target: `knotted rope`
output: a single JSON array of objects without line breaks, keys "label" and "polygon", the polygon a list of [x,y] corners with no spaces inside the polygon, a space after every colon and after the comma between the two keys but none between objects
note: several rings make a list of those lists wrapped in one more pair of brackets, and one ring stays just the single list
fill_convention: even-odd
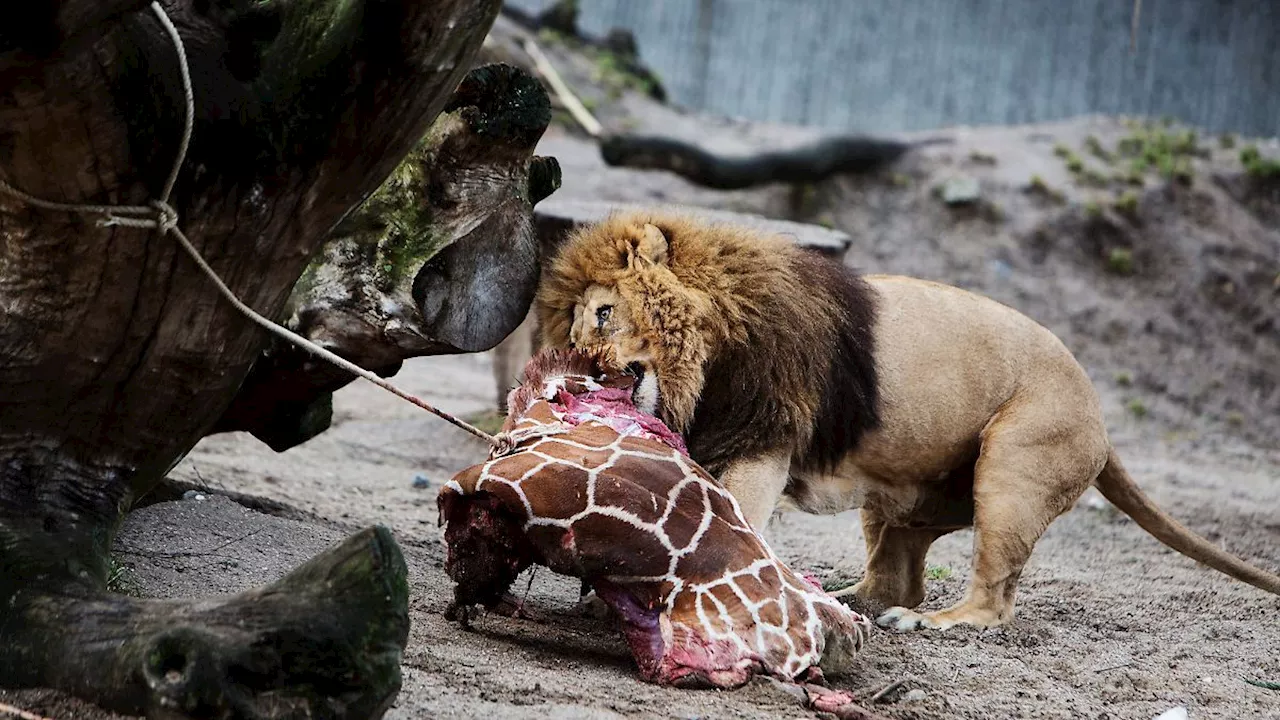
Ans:
[{"label": "knotted rope", "polygon": [[96,225],[102,227],[126,227],[158,230],[161,235],[171,235],[213,283],[221,294],[241,313],[268,332],[445,420],[492,445],[491,454],[506,454],[513,446],[509,438],[495,437],[399,388],[376,374],[349,361],[263,316],[241,301],[206,262],[178,226],[179,216],[169,201],[189,147],[194,125],[194,97],[185,47],[172,21],[158,2],[154,1],[149,6],[173,42],[177,53],[185,99],[184,129],[175,161],[159,198],[144,206],[75,204],[57,203],[34,197],[0,179],[0,191],[34,207],[47,210],[101,216]]}]

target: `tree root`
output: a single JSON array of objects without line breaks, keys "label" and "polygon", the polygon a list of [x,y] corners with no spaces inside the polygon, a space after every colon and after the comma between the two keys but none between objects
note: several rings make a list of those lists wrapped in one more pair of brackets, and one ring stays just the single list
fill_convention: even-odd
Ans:
[{"label": "tree root", "polygon": [[376,718],[385,713],[401,688],[400,661],[408,636],[407,571],[401,552],[387,529],[379,527],[363,530],[269,585],[219,600],[141,600],[92,592],[49,593],[25,589],[17,595],[7,628],[0,632],[0,670],[9,685],[55,687],[89,699],[113,711],[157,717],[209,717],[259,720],[287,718]]},{"label": "tree root", "polygon": [[772,183],[815,183],[837,174],[855,174],[873,172],[891,163],[913,147],[912,143],[858,136],[833,136],[791,149],[765,151],[742,157],[719,155],[695,144],[670,137],[621,134],[603,139],[600,148],[602,157],[607,165],[644,169],[657,169],[670,171],[697,185],[720,190],[742,189]]}]

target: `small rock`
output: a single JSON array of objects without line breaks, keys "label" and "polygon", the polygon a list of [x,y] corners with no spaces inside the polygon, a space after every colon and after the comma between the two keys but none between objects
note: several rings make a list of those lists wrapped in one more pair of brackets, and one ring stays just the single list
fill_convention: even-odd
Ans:
[{"label": "small rock", "polygon": [[421,474],[416,474],[413,479],[412,484],[413,489],[424,489],[429,488],[431,484],[429,479],[425,476]]},{"label": "small rock", "polygon": [[1188,713],[1185,707],[1181,706],[1177,706],[1166,711],[1157,717],[1155,720],[1188,720]]},{"label": "small rock", "polygon": [[1099,493],[1093,488],[1089,488],[1083,496],[1078,500],[1077,505],[1087,509],[1096,511],[1105,510],[1110,506],[1109,502]]},{"label": "small rock", "polygon": [[909,691],[902,696],[900,702],[916,702],[924,700],[927,696],[926,691],[917,688]]},{"label": "small rock", "polygon": [[977,179],[965,176],[951,178],[945,181],[942,187],[942,200],[949,205],[956,205],[969,204],[977,201],[980,196],[980,186]]},{"label": "small rock", "polygon": [[183,499],[186,500],[202,501],[206,499],[206,496],[198,491],[194,490],[189,490],[183,493]]},{"label": "small rock", "polygon": [[765,678],[766,683],[772,690],[799,703],[803,704],[808,702],[808,695],[804,688],[795,683],[781,681],[775,678]]},{"label": "small rock", "polygon": [[992,270],[998,280],[1005,281],[1011,277],[1012,273],[1012,267],[1004,261],[999,259],[995,259],[990,262]]}]

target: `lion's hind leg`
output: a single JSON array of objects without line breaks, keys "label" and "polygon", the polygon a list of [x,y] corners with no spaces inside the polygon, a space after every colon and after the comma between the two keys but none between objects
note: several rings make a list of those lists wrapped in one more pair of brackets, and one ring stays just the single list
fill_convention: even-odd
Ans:
[{"label": "lion's hind leg", "polygon": [[867,545],[867,563],[863,579],[858,583],[832,593],[836,597],[855,597],[870,610],[879,610],[890,606],[915,607],[923,601],[925,596],[925,561],[929,548],[935,540],[949,530],[922,529],[890,526],[875,510],[864,507],[861,511],[864,537]]},{"label": "lion's hind leg", "polygon": [[[924,614],[901,606],[891,608],[877,619],[879,625],[903,631],[925,628],[945,629],[958,624],[987,627],[1003,624],[1012,618],[1017,583],[1034,546],[1050,523],[1071,507],[1097,475],[1106,457],[1106,435],[1098,430],[1100,424],[1081,417],[1073,424],[1065,417],[1024,407],[1022,413],[1005,411],[986,430],[974,475],[974,550],[970,585],[964,599],[946,610]],[[1020,418],[1044,418],[1043,423]]]}]

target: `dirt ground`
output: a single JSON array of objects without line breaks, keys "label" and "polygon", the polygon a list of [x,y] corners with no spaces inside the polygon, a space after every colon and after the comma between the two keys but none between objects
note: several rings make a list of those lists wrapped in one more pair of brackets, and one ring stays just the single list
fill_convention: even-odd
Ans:
[{"label": "dirt ground", "polygon": [[[564,186],[555,197],[700,205],[833,224],[856,237],[847,262],[863,270],[913,274],[983,291],[1028,313],[1058,333],[1088,369],[1102,396],[1109,429],[1129,470],[1152,497],[1189,527],[1254,564],[1280,570],[1280,195],[1242,183],[1235,153],[1211,141],[1189,188],[1153,180],[1136,192],[1136,212],[1126,216],[1114,204],[1121,189],[1088,187],[1065,169],[1058,144],[1080,149],[1092,135],[1110,148],[1132,130],[1115,119],[1086,118],[1033,128],[956,129],[929,135],[946,138],[874,177],[826,182],[806,191],[802,208],[787,187],[728,194],[697,189],[670,175],[605,168],[592,145],[558,127],[549,131],[540,149],[563,163]],[[578,583],[539,571],[528,595],[539,621],[483,617],[471,633],[442,618],[450,593],[435,509],[435,493],[456,472],[484,456],[478,441],[367,384],[354,384],[336,394],[334,428],[302,446],[279,455],[245,434],[205,438],[171,474],[210,487],[208,496],[146,507],[130,515],[115,547],[127,588],[150,597],[174,597],[238,591],[273,579],[353,530],[379,522],[393,529],[410,565],[412,630],[404,662],[404,688],[389,718],[812,718],[787,694],[763,681],[732,692],[666,690],[640,682],[620,637],[608,624],[575,611]],[[833,683],[866,694],[901,680],[875,707],[891,718],[1076,718],[1150,720],[1179,705],[1195,720],[1280,719],[1280,693],[1249,685],[1247,679],[1280,681],[1280,599],[1206,569],[1160,545],[1092,491],[1045,533],[1021,582],[1016,620],[1001,629],[896,634],[875,630],[856,672]],[[856,580],[866,559],[855,512],[832,517],[785,515],[769,528],[771,542],[793,567]],[[395,382],[456,414],[489,411],[494,395],[488,355],[409,360]],[[808,131],[700,119],[627,96],[622,102],[632,127],[695,134],[728,149],[803,138]],[[967,578],[973,533],[961,532],[940,539],[930,552],[929,609],[959,600]],[[0,693],[0,700],[61,719],[112,717],[54,692]],[[980,181],[981,199],[962,209],[938,199],[938,185],[960,175]],[[251,511],[216,494],[221,489],[269,497],[299,510],[271,515]],[[1114,273],[1115,248],[1128,249],[1133,268]]]},{"label": "dirt ground", "polygon": [[[577,584],[540,571],[528,595],[542,622],[484,617],[475,632],[464,632],[441,616],[450,594],[433,502],[438,488],[457,470],[481,458],[485,449],[465,435],[368,385],[354,385],[337,394],[337,427],[306,445],[278,455],[246,435],[208,437],[173,474],[206,485],[215,491],[204,499],[157,504],[131,514],[115,548],[130,585],[146,596],[167,597],[233,592],[272,580],[356,528],[379,522],[392,527],[411,567],[412,632],[404,663],[404,689],[389,718],[549,717],[740,718],[809,717],[790,697],[763,682],[732,692],[677,691],[640,683],[619,636],[605,623],[576,614]],[[838,686],[869,691],[904,679],[876,708],[894,718],[1153,718],[1173,706],[1186,706],[1192,718],[1280,718],[1280,695],[1243,682],[1280,676],[1280,600],[1195,565],[1161,546],[1099,499],[1090,496],[1051,527],[1039,545],[1022,583],[1017,620],[1003,629],[904,635],[875,631],[856,674],[834,679]],[[1280,458],[1261,450],[1172,444],[1158,430],[1111,412],[1112,428],[1127,463],[1153,497],[1192,527],[1254,562],[1276,568],[1280,534],[1276,477]],[[769,530],[779,552],[794,566],[857,577],[865,557],[854,513],[832,517],[784,516]],[[489,372],[485,357],[414,360],[397,376],[408,388],[457,413],[488,407]],[[959,599],[969,564],[971,532],[940,539],[930,554],[929,608]],[[221,488],[269,496],[321,517],[306,521],[252,512],[215,494]],[[100,718],[100,714],[47,693],[24,693],[0,697],[60,718]],[[414,489],[414,476],[426,476],[430,487]]]}]

